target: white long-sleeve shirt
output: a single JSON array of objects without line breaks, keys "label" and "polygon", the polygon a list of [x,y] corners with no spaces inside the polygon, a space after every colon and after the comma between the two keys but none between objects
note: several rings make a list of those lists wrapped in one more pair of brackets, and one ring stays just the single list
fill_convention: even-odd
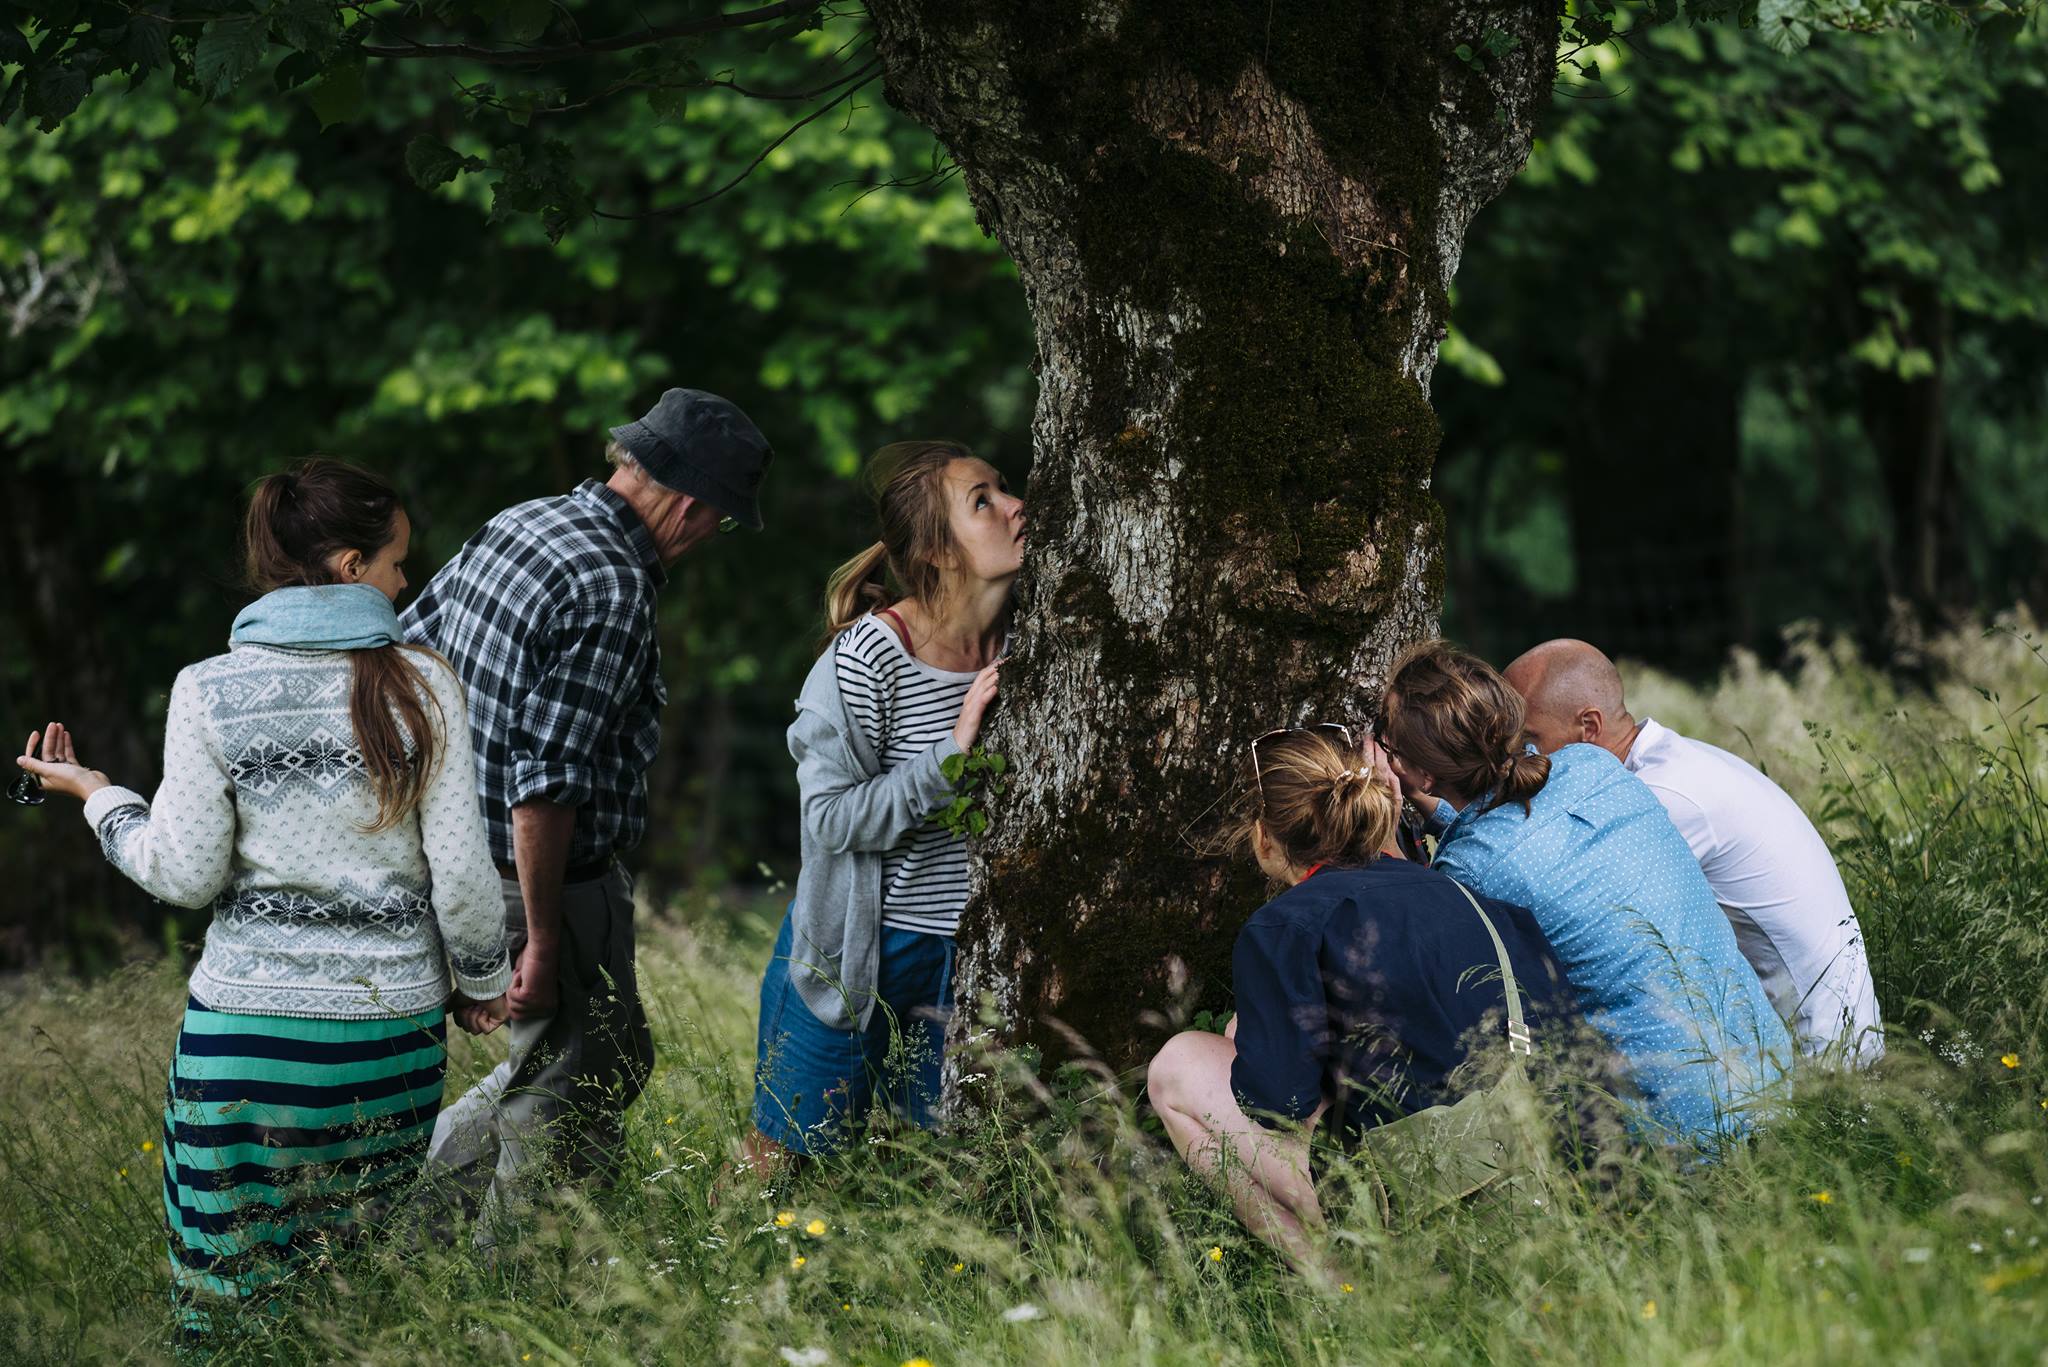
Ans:
[{"label": "white long-sleeve shirt", "polygon": [[1827,844],[1796,803],[1763,773],[1728,751],[1682,736],[1646,717],[1624,763],[1652,789],[1687,842],[1733,928],[1739,948],[1757,972],[1772,1003],[1807,1054],[1842,1047],[1853,1061],[1867,1064],[1883,1054],[1881,1019],[1859,923]]},{"label": "white long-sleeve shirt", "polygon": [[190,982],[193,997],[219,1011],[325,1018],[415,1015],[447,1000],[451,984],[475,1000],[497,996],[509,982],[503,897],[478,808],[462,689],[449,668],[425,652],[410,653],[428,682],[440,751],[419,807],[387,830],[369,832],[378,805],[349,718],[350,654],[244,644],[181,671],[172,690],[167,720],[163,779],[152,802],[121,786],[102,788],[84,806],[109,861],[152,895],[173,905],[214,910],[204,949]]}]

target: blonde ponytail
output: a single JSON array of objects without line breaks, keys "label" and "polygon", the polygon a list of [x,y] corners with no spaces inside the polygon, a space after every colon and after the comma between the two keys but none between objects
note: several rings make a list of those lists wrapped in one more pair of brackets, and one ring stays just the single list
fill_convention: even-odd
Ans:
[{"label": "blonde ponytail", "polygon": [[1252,823],[1258,821],[1296,867],[1324,864],[1343,867],[1369,866],[1392,841],[1399,812],[1391,785],[1356,748],[1341,743],[1331,731],[1317,728],[1283,733],[1266,741],[1259,749],[1259,776],[1250,795],[1242,836],[1248,845]]},{"label": "blonde ponytail", "polygon": [[883,542],[878,541],[834,570],[828,580],[826,594],[826,638],[830,640],[869,612],[887,605],[889,598],[885,576],[889,550]]}]

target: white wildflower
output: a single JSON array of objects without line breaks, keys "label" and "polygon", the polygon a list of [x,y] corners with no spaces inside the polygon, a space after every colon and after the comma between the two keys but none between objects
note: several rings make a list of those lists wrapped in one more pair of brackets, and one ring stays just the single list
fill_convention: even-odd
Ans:
[{"label": "white wildflower", "polygon": [[1010,1308],[1004,1311],[1001,1317],[1004,1322],[1013,1324],[1034,1321],[1045,1317],[1045,1311],[1038,1305],[1026,1302]]},{"label": "white wildflower", "polygon": [[811,1346],[799,1349],[786,1346],[777,1349],[782,1359],[793,1367],[819,1367],[829,1361],[830,1355],[826,1348]]},{"label": "white wildflower", "polygon": [[1929,1262],[1932,1256],[1933,1250],[1927,1247],[1910,1247],[1903,1250],[1903,1260],[1910,1264],[1923,1264]]}]

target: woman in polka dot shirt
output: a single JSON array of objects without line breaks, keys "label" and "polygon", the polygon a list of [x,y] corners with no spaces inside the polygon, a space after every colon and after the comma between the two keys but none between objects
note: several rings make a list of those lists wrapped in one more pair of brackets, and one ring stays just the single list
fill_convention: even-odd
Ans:
[{"label": "woman in polka dot shirt", "polygon": [[1546,759],[1524,744],[1523,700],[1491,666],[1442,642],[1425,642],[1397,659],[1385,689],[1381,739],[1409,797],[1430,812],[1443,802],[1456,811],[1439,838],[1434,864],[1480,894],[1530,908],[1582,999],[1588,1018],[1618,1051],[1641,1098],[1638,1128],[1678,1143],[1710,1149],[1723,1139],[1744,1135],[1783,1085],[1791,1044],[1681,834],[1648,788],[1608,752],[1584,743],[1565,746]]}]

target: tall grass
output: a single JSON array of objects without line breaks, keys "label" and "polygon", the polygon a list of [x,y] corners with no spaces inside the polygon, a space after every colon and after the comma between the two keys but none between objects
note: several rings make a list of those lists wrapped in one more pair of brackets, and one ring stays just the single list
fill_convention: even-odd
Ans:
[{"label": "tall grass", "polygon": [[[1894,1041],[1876,1077],[1803,1076],[1796,1100],[1766,1133],[1710,1168],[1685,1172],[1638,1153],[1614,1181],[1554,1192],[1547,1204],[1466,1209],[1394,1238],[1339,1215],[1332,1233],[1352,1289],[1320,1296],[1283,1271],[1146,1132],[1130,1095],[1098,1080],[1024,1091],[962,1135],[875,1132],[854,1152],[768,1193],[713,1185],[746,1119],[755,983],[772,928],[770,908],[688,906],[647,934],[643,957],[661,1059],[631,1119],[626,1179],[612,1193],[562,1201],[519,1252],[488,1267],[468,1251],[387,1239],[336,1253],[298,1276],[279,1314],[241,1316],[219,1348],[220,1362],[507,1362],[1153,1363],[2038,1361],[2048,1300],[2048,978],[2048,847],[2039,792],[2048,757],[2039,692],[2048,675],[2025,620],[1932,643],[1936,686],[1905,690],[1842,649],[1808,637],[1783,675],[1742,659],[1706,690],[1631,671],[1636,709],[1759,760],[1825,823],[1860,911]],[[148,1362],[165,1358],[168,1320],[153,1141],[182,986],[170,965],[152,963],[90,986],[47,984],[0,1013],[11,1044],[0,1072],[0,1358]],[[492,1043],[452,1042],[451,1090],[490,1065]]]}]

